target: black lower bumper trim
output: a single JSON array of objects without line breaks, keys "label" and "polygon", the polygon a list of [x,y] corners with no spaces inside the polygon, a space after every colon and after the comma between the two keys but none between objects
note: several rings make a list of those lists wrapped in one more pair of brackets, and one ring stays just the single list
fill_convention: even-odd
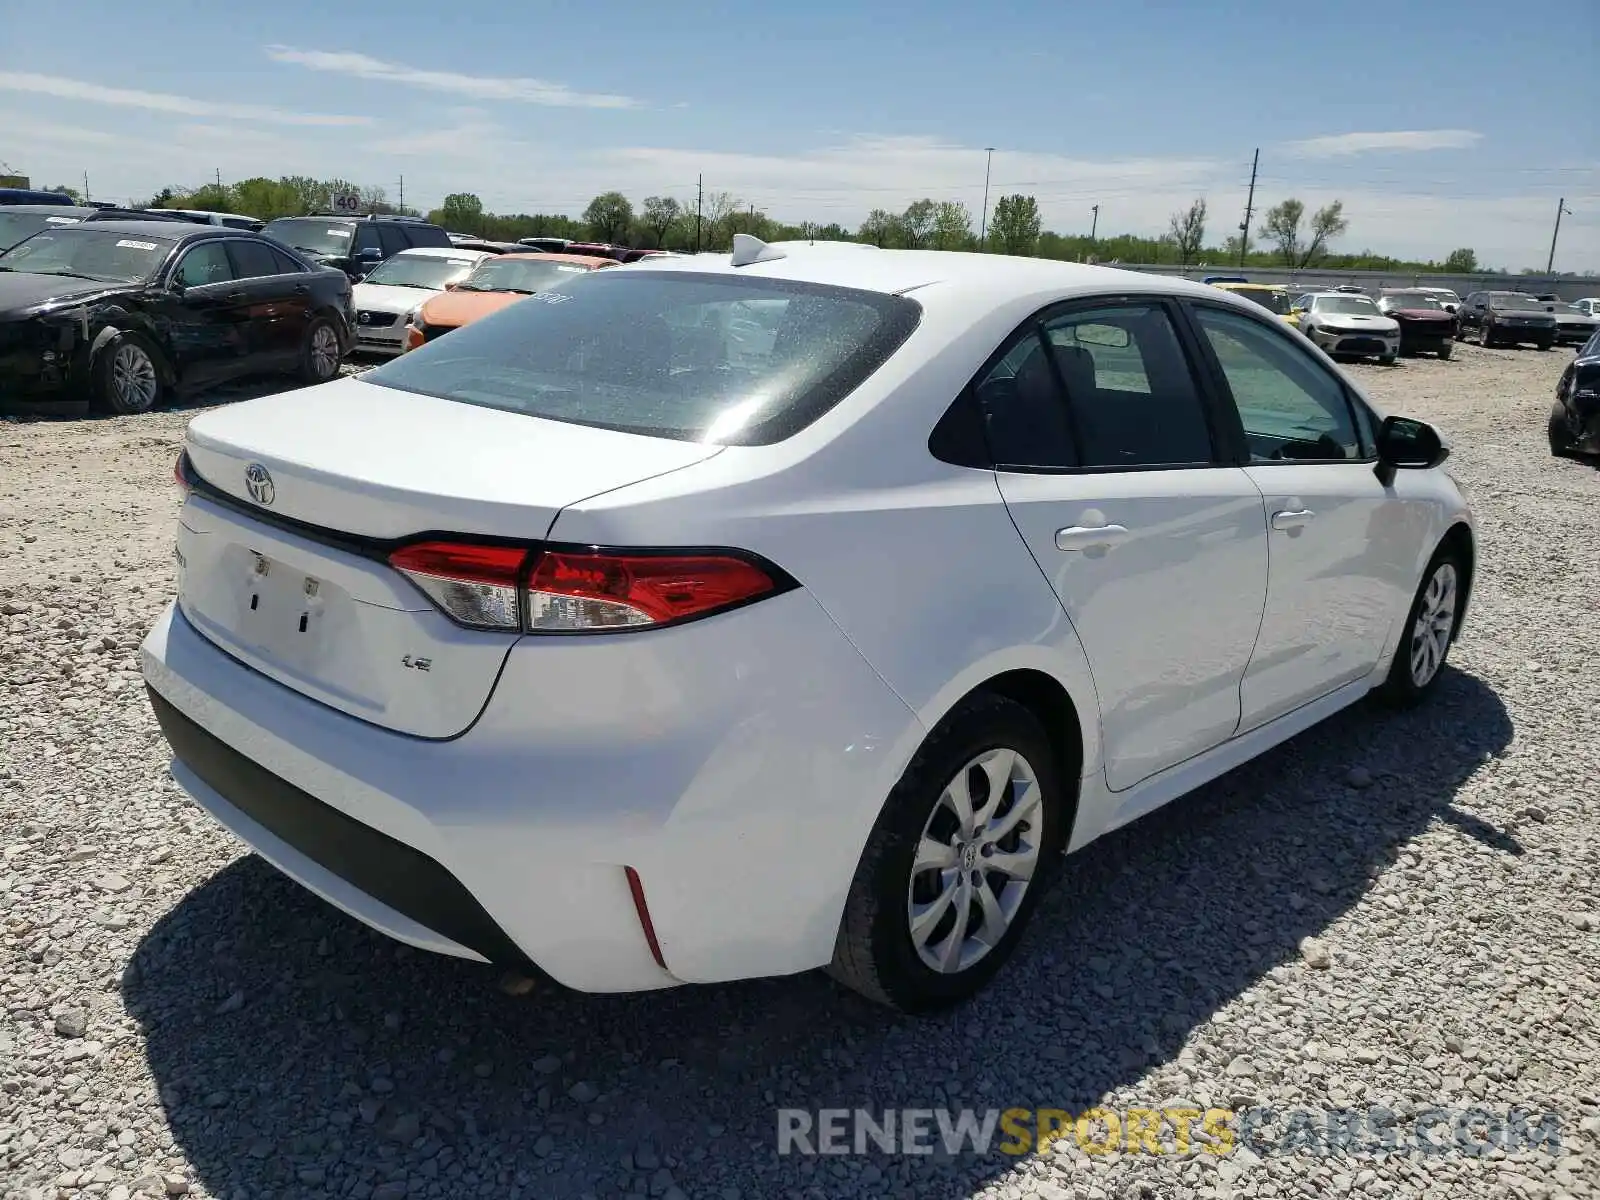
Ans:
[{"label": "black lower bumper trim", "polygon": [[406,917],[504,967],[533,971],[537,969],[471,894],[442,864],[417,850],[370,827],[325,804],[242,755],[199,726],[147,685],[150,702],[161,728],[177,759],[239,811],[328,871]]}]

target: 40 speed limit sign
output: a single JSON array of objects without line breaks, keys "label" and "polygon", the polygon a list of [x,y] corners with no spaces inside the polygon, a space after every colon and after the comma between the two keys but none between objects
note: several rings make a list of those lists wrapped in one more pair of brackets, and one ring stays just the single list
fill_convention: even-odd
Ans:
[{"label": "40 speed limit sign", "polygon": [[363,207],[361,196],[357,193],[339,193],[332,198],[332,205],[335,211],[342,213],[359,214]]}]

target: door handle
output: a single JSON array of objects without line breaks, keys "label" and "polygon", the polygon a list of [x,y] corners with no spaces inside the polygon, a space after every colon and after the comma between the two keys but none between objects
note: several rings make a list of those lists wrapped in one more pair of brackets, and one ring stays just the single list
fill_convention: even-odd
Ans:
[{"label": "door handle", "polygon": [[309,293],[309,286],[305,284],[297,284],[293,289],[295,294],[300,295],[305,295]]},{"label": "door handle", "polygon": [[1315,513],[1308,509],[1276,511],[1271,518],[1272,527],[1276,530],[1290,530],[1299,528],[1307,524],[1315,517]]},{"label": "door handle", "polygon": [[227,294],[225,299],[229,302],[242,302],[246,297],[245,291],[235,291]]},{"label": "door handle", "polygon": [[1128,538],[1130,532],[1125,526],[1111,524],[1100,526],[1073,526],[1057,530],[1055,540],[1058,550],[1069,552],[1099,549],[1110,549]]}]

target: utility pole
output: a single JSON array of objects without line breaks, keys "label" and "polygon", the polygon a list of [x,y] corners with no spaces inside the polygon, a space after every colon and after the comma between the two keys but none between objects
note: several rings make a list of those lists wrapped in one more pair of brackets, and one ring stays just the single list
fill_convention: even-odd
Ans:
[{"label": "utility pole", "polygon": [[1249,227],[1253,214],[1253,196],[1255,188],[1259,158],[1259,147],[1254,152],[1251,177],[1244,218],[1239,227],[1240,231],[1240,242],[1239,267],[1244,267],[1248,250]]},{"label": "utility pole", "polygon": [[980,251],[986,250],[986,228],[990,181],[990,169],[992,165],[992,157],[995,147],[986,147],[986,163],[984,193],[982,215],[980,223]]},{"label": "utility pole", "polygon": [[220,193],[221,188],[220,167],[216,171],[216,185]]},{"label": "utility pole", "polygon": [[1094,245],[1097,237],[1097,231],[1098,215],[1100,204],[1094,204],[1092,210],[1091,243],[1091,249]]},{"label": "utility pole", "polygon": [[703,186],[703,173],[697,176],[697,197],[696,220],[695,250],[697,254],[701,252],[702,234]]},{"label": "utility pole", "polygon": [[1573,215],[1571,210],[1565,209],[1564,197],[1558,200],[1558,206],[1547,266],[1547,275],[1553,274],[1553,261],[1562,214]]},{"label": "utility pole", "polygon": [[85,171],[83,177],[83,196],[86,203],[89,201],[90,197],[87,171]]},{"label": "utility pole", "polygon": [[402,214],[405,208],[404,203],[404,178],[402,173],[398,181],[398,209]]}]

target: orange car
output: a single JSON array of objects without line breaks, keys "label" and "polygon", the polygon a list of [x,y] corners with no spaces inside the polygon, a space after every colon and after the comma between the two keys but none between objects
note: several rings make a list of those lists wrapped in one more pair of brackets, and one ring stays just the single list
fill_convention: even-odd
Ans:
[{"label": "orange car", "polygon": [[498,310],[526,296],[548,289],[570,275],[620,265],[614,259],[583,255],[533,252],[504,254],[485,259],[474,271],[413,311],[408,320],[402,347],[406,351]]}]

